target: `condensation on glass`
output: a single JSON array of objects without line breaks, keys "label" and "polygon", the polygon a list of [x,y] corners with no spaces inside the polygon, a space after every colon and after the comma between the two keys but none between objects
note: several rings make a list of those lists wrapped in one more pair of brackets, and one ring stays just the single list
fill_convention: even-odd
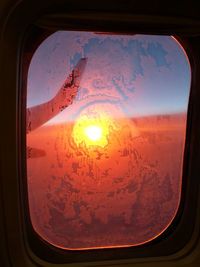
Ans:
[{"label": "condensation on glass", "polygon": [[65,249],[85,249],[140,245],[157,237],[169,226],[176,214],[180,203],[182,178],[182,165],[186,124],[186,117],[190,84],[190,68],[188,59],[183,49],[175,39],[169,36],[136,35],[132,36],[59,31],[47,38],[36,51],[29,66],[27,92],[27,169],[28,195],[31,221],[34,229],[43,239],[55,246]]}]

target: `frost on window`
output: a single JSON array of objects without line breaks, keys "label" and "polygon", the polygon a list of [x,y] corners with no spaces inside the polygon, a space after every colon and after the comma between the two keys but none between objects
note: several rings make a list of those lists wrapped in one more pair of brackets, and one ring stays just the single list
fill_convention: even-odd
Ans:
[{"label": "frost on window", "polygon": [[181,194],[181,174],[186,124],[186,116],[190,83],[190,69],[188,60],[180,44],[173,37],[163,36],[136,35],[132,36],[108,35],[83,32],[69,32],[61,31],[53,34],[40,45],[34,55],[29,68],[27,92],[27,174],[30,215],[33,227],[42,238],[55,246],[66,249],[82,249],[124,246],[133,246],[145,243],[155,238],[165,230],[173,220],[179,206]]}]

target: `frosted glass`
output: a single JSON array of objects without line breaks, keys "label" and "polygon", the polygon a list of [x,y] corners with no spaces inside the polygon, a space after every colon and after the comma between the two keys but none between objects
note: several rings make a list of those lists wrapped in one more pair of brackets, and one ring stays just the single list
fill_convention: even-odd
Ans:
[{"label": "frosted glass", "polygon": [[135,35],[131,36],[109,35],[84,32],[73,32],[59,31],[47,38],[37,49],[30,64],[28,76],[27,99],[27,174],[30,215],[34,230],[45,240],[57,247],[65,249],[86,249],[123,246],[134,246],[145,243],[157,237],[169,226],[177,212],[181,198],[182,168],[188,99],[190,86],[190,66],[184,50],[174,38],[166,36]]}]

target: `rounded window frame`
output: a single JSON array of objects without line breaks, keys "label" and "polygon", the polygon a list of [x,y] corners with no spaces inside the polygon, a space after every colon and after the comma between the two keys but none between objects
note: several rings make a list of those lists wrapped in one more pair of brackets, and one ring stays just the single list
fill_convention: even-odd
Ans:
[{"label": "rounded window frame", "polygon": [[[75,251],[60,249],[53,246],[45,241],[33,230],[29,215],[28,200],[26,172],[26,151],[25,153],[26,142],[23,134],[21,141],[22,146],[21,147],[21,162],[22,166],[21,181],[21,186],[23,194],[26,197],[21,199],[24,221],[26,243],[32,252],[38,257],[45,261],[50,261],[53,263],[60,263],[58,264],[92,261],[117,260],[122,259],[129,259],[133,258],[137,259],[145,257],[168,256],[174,253],[179,249],[183,248],[191,236],[193,228],[191,223],[190,231],[187,231],[187,236],[180,235],[179,231],[177,229],[181,228],[181,224],[185,224],[182,220],[182,215],[185,209],[184,204],[187,200],[184,198],[188,196],[188,184],[189,182],[187,178],[188,167],[186,163],[188,159],[189,147],[189,138],[191,126],[191,117],[192,115],[190,110],[192,93],[193,77],[191,78],[190,98],[187,117],[186,138],[184,157],[182,185],[181,199],[178,211],[172,223],[163,233],[153,240],[143,245],[123,248],[114,248],[96,249],[80,251]],[[24,40],[25,43],[23,48],[21,60],[22,76],[23,83],[21,89],[22,109],[26,108],[26,79],[28,71],[28,67],[32,56],[41,42],[55,31],[51,31],[45,30],[37,26],[33,26],[26,32]],[[191,54],[191,49],[190,42],[186,39],[176,36],[176,38],[185,51],[190,63],[192,76],[194,75],[195,64],[195,60],[193,52]],[[22,121],[21,133],[24,133],[26,128],[26,119],[24,113],[21,113]],[[175,250],[172,245],[177,238],[176,235],[178,236],[179,244],[177,243]],[[33,40],[27,40],[31,36],[36,39],[33,47]],[[190,217],[191,220],[191,216],[187,216],[183,218]]]}]

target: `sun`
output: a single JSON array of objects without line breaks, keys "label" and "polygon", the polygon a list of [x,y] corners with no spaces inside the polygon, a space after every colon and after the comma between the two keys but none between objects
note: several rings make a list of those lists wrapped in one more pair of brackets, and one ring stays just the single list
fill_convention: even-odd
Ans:
[{"label": "sun", "polygon": [[85,134],[87,137],[88,138],[92,141],[98,141],[102,136],[102,128],[100,126],[94,125],[90,125],[86,127],[84,133],[85,131]]},{"label": "sun", "polygon": [[77,146],[84,147],[84,146],[88,149],[93,149],[96,147],[105,147],[108,143],[110,129],[111,123],[111,119],[107,117],[102,115],[101,113],[97,119],[97,117],[87,116],[80,116],[75,123],[73,129],[72,136]]}]

